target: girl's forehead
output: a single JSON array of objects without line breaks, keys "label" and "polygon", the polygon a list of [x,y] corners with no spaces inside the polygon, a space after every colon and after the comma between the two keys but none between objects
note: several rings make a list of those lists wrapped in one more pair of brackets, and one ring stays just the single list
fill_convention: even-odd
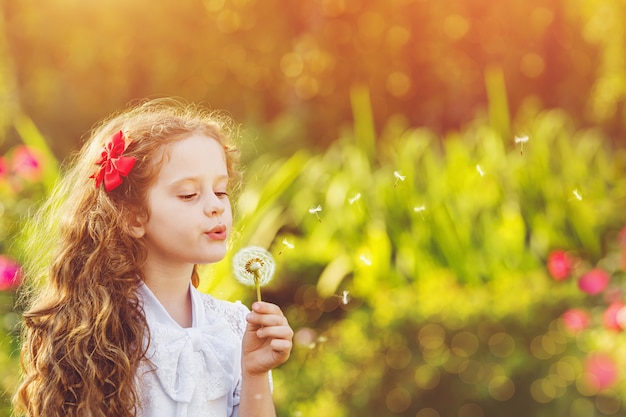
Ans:
[{"label": "girl's forehead", "polygon": [[[219,156],[226,161],[226,154],[222,143],[217,139],[203,133],[192,133],[178,140],[167,143],[157,151],[153,159],[158,164],[167,163],[174,157],[182,157],[191,155],[200,157]],[[210,150],[207,149],[207,143],[210,147]]]},{"label": "girl's forehead", "polygon": [[226,155],[221,143],[212,137],[204,135],[193,135],[170,144],[162,151],[162,155],[153,162],[159,167],[157,177],[165,180],[185,176],[224,176],[228,174],[228,169],[226,161]]}]

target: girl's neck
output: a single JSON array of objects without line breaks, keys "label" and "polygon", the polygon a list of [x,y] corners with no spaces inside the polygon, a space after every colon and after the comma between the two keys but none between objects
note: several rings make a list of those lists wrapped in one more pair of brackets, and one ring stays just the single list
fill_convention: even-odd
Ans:
[{"label": "girl's neck", "polygon": [[178,270],[173,270],[161,267],[157,268],[150,268],[148,265],[144,270],[144,282],[169,314],[182,328],[191,327],[192,323],[192,304],[190,290],[191,275],[193,268]]}]

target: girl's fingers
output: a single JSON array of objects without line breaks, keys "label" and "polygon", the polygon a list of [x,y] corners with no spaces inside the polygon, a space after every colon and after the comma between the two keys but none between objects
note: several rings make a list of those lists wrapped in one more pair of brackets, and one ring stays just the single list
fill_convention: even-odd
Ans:
[{"label": "girl's fingers", "polygon": [[270,348],[274,352],[275,358],[275,362],[272,367],[287,360],[290,355],[293,344],[292,341],[294,333],[289,325],[288,321],[278,306],[265,302],[255,302],[252,307],[252,310],[245,319],[250,324],[249,331],[254,332],[256,336],[262,344],[257,346],[257,349],[261,349],[263,345]]},{"label": "girl's fingers", "polygon": [[290,340],[280,339],[273,339],[270,344],[273,350],[279,354],[280,356],[286,355],[286,357],[282,359],[286,360],[289,356],[292,348],[292,344]]},{"label": "girl's fingers", "polygon": [[247,318],[246,318],[249,323],[256,324],[262,326],[289,326],[288,322],[279,307],[273,304],[264,302],[255,302],[252,307],[252,312],[248,314]]},{"label": "girl's fingers", "polygon": [[291,328],[287,326],[264,326],[256,331],[257,336],[260,338],[268,338],[291,340],[293,336],[293,332]]},{"label": "girl's fingers", "polygon": [[272,314],[283,315],[281,309],[277,305],[267,302],[262,301],[253,303],[252,307],[252,311],[257,313],[264,314]]},{"label": "girl's fingers", "polygon": [[286,318],[282,316],[263,314],[251,313],[246,317],[247,323],[255,324],[261,326],[288,326]]},{"label": "girl's fingers", "polygon": [[248,323],[247,332],[248,337],[244,337],[244,351],[246,366],[250,369],[259,370],[265,372],[285,362],[290,356],[293,345],[292,341],[294,334],[286,318],[279,307],[273,304],[265,302],[255,302],[246,318]]}]

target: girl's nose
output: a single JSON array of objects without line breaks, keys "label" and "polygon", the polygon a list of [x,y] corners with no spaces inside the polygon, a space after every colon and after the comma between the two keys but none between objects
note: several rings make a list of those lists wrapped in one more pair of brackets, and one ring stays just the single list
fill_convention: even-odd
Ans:
[{"label": "girl's nose", "polygon": [[224,212],[225,208],[225,204],[218,196],[213,193],[209,193],[205,206],[204,211],[207,216],[213,216],[220,215]]}]

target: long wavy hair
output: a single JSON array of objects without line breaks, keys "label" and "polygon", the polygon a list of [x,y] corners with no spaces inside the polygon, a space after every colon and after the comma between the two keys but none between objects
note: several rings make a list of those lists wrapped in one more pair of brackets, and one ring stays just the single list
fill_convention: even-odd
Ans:
[{"label": "long wavy hair", "polygon": [[[22,290],[22,302],[25,306],[21,356],[23,380],[14,398],[17,413],[28,416],[83,417],[136,416],[140,406],[135,376],[139,365],[145,357],[149,336],[148,327],[136,291],[142,277],[142,265],[147,257],[143,239],[133,238],[131,231],[132,218],[151,215],[147,210],[147,193],[167,155],[168,146],[197,132],[213,138],[223,146],[230,179],[229,190],[234,193],[240,184],[237,150],[233,143],[237,131],[229,118],[201,107],[169,99],[158,99],[141,103],[109,118],[95,127],[79,153],[74,155],[52,194],[29,223],[27,234],[29,262],[26,266],[26,282]],[[103,186],[96,188],[94,179],[89,177],[99,168],[95,164],[108,140],[120,129],[131,142],[124,155],[135,157],[137,161],[131,172],[117,189],[106,192]],[[198,285],[198,274],[196,266],[191,278],[193,285]]]}]

